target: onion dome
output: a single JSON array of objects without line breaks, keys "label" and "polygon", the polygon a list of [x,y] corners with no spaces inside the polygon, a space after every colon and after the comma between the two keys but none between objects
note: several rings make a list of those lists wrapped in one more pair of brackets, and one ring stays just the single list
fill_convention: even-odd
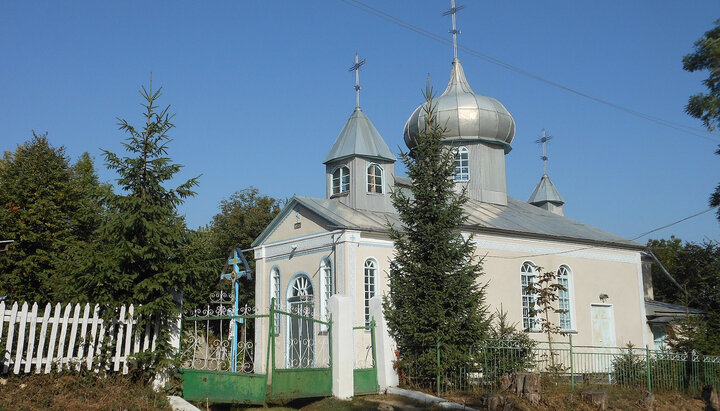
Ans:
[{"label": "onion dome", "polygon": [[[445,129],[444,141],[455,142],[464,142],[480,141],[503,146],[505,153],[510,151],[515,132],[515,123],[512,116],[499,101],[491,97],[475,94],[467,81],[460,61],[456,58],[452,63],[452,70],[449,83],[443,94],[434,100],[438,124]],[[427,115],[426,108],[427,102],[415,109],[405,125],[403,134],[406,145],[411,149],[415,146],[415,141],[424,129]]]}]

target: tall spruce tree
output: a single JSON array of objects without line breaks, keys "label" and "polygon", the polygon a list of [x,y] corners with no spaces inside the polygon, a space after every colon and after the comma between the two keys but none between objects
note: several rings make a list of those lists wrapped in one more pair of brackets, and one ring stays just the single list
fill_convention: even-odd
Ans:
[{"label": "tall spruce tree", "polygon": [[[167,133],[174,127],[168,106],[158,110],[157,101],[161,95],[161,89],[153,90],[151,82],[149,89],[142,87],[140,93],[144,101],[144,123],[140,129],[119,118],[119,129],[129,134],[123,145],[129,156],[121,156],[104,149],[106,166],[118,174],[117,184],[122,192],[109,199],[110,209],[99,235],[102,240],[88,251],[88,266],[80,272],[78,284],[85,292],[88,300],[113,305],[128,303],[139,304],[138,314],[143,318],[159,318],[164,322],[174,319],[180,308],[174,297],[182,291],[192,270],[184,258],[189,238],[184,218],[178,214],[177,208],[186,198],[193,196],[198,177],[192,178],[174,188],[165,187],[181,169],[183,165],[176,164],[167,156],[168,144],[172,141]],[[168,327],[163,325],[154,359],[163,360],[168,349]]]},{"label": "tall spruce tree", "polygon": [[391,193],[393,203],[402,223],[402,227],[391,226],[391,238],[395,244],[395,258],[390,265],[390,290],[385,301],[385,310],[390,332],[396,342],[401,357],[412,361],[413,368],[429,379],[436,371],[436,343],[441,345],[441,371],[452,369],[468,361],[471,346],[485,338],[489,328],[489,318],[485,304],[485,288],[478,281],[482,273],[481,261],[476,257],[472,238],[463,239],[460,230],[467,217],[462,210],[467,198],[464,192],[457,193],[453,182],[454,164],[451,148],[442,142],[444,131],[436,120],[432,91],[428,88],[424,94],[427,101],[425,108],[427,114],[424,128],[411,152],[400,152],[412,183],[410,194],[398,189]]}]

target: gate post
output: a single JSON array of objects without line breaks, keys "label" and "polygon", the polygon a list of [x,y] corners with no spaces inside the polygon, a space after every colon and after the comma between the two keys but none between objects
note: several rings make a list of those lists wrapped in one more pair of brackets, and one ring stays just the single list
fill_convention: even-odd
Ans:
[{"label": "gate post", "polygon": [[353,371],[354,367],[353,334],[353,300],[351,297],[339,294],[335,294],[328,300],[328,306],[333,323],[331,329],[331,351],[332,395],[340,399],[348,399],[352,397],[354,393],[354,378]]},{"label": "gate post", "polygon": [[385,390],[391,386],[398,386],[399,382],[397,373],[393,365],[395,358],[393,354],[392,347],[394,344],[388,332],[387,323],[385,319],[382,304],[382,297],[375,296],[370,299],[370,315],[375,318],[376,323],[375,332],[375,341],[377,345],[376,352],[376,365],[378,376],[378,384],[381,391]]}]

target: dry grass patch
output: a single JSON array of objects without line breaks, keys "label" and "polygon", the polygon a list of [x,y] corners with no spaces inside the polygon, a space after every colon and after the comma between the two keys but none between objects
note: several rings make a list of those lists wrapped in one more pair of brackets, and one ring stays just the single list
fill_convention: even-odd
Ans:
[{"label": "dry grass patch", "polygon": [[0,381],[0,411],[8,410],[86,410],[90,411],[101,410],[171,410],[165,394],[154,392],[151,387],[132,381],[128,376],[112,376],[105,378],[101,378],[91,373],[79,374],[51,374],[12,376],[3,377]]}]

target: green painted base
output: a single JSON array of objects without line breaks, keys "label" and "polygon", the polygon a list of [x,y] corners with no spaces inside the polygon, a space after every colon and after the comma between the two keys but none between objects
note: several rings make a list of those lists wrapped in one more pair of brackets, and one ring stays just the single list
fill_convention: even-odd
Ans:
[{"label": "green painted base", "polygon": [[373,367],[368,369],[354,369],[353,373],[354,383],[354,395],[367,394],[374,394],[378,392],[379,388],[377,377],[377,370]]},{"label": "green painted base", "polygon": [[183,398],[192,401],[206,401],[224,403],[264,404],[267,390],[267,379],[265,374],[242,374],[226,372],[221,372],[187,369],[180,369],[184,383],[183,392]]},{"label": "green painted base", "polygon": [[304,398],[332,396],[332,381],[331,370],[328,368],[320,369],[277,369],[273,370],[270,396],[271,399],[283,399]]}]

